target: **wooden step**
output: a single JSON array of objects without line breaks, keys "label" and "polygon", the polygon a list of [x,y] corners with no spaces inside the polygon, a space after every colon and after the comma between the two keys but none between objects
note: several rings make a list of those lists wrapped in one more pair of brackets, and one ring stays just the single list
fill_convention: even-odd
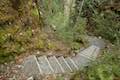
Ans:
[{"label": "wooden step", "polygon": [[79,69],[75,62],[69,57],[65,58],[65,59],[73,71],[75,71]]},{"label": "wooden step", "polygon": [[42,74],[44,75],[45,74],[53,74],[57,75],[54,73],[60,73],[58,74],[64,73],[76,71],[83,68],[83,67],[88,66],[91,61],[95,59],[96,59],[96,58],[100,52],[100,50],[101,48],[95,45],[93,45],[89,47],[88,48],[83,50],[75,56],[73,57],[69,57],[65,58],[62,56],[57,58],[54,56],[49,57],[45,56],[43,56],[36,58],[36,56],[34,55],[32,55],[28,57],[24,60],[23,67],[23,72],[26,74],[24,75],[30,76]]},{"label": "wooden step", "polygon": [[63,56],[62,56],[58,58],[58,60],[62,66],[66,73],[67,72],[72,72],[73,71],[70,66],[64,58]]},{"label": "wooden step", "polygon": [[79,55],[79,56],[72,57],[72,59],[75,63],[75,65],[76,63],[79,68],[80,69],[81,69],[85,66],[88,66],[90,61],[91,61],[91,60],[83,56]]},{"label": "wooden step", "polygon": [[40,65],[41,71],[42,69],[42,74],[50,74],[54,73],[52,68],[46,56],[42,56],[38,58],[38,61]]},{"label": "wooden step", "polygon": [[41,72],[41,68],[40,70],[39,65],[37,59],[35,55],[32,55],[28,57],[24,60],[23,65],[23,69],[22,69],[24,74],[27,76],[39,75]]},{"label": "wooden step", "polygon": [[100,48],[94,45],[93,45],[88,48],[80,52],[78,55],[81,55],[92,60],[93,59],[95,59],[99,53],[100,49]]},{"label": "wooden step", "polygon": [[88,36],[84,37],[86,38],[87,41],[88,39],[89,45],[94,45],[100,48],[100,49],[104,49],[106,44],[104,40],[93,36]]},{"label": "wooden step", "polygon": [[48,59],[51,65],[54,70],[54,73],[64,73],[65,72],[62,66],[59,62],[55,56],[51,56],[53,57],[49,57]]}]

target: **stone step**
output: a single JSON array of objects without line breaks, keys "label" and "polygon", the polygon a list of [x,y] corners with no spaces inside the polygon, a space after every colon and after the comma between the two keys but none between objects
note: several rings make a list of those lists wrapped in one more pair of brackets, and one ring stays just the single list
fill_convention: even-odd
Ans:
[{"label": "stone step", "polygon": [[69,57],[65,58],[65,59],[73,71],[75,71],[79,69],[75,62]]},{"label": "stone step", "polygon": [[23,69],[22,69],[24,74],[27,76],[30,76],[28,77],[35,75],[39,75],[41,73],[41,69],[39,68],[39,64],[35,55],[32,55],[26,58],[25,59],[23,63]]},{"label": "stone step", "polygon": [[51,56],[53,57],[49,57],[48,59],[51,65],[54,70],[54,73],[64,73],[65,72],[62,66],[59,62],[55,56]]},{"label": "stone step", "polygon": [[40,56],[42,57],[38,57],[38,61],[42,72],[41,74],[50,74],[54,73],[52,68],[46,56]]},{"label": "stone step", "polygon": [[79,68],[79,69],[83,69],[82,68],[89,65],[89,63],[91,60],[83,56],[79,55],[78,56],[72,57],[72,59]]},{"label": "stone step", "polygon": [[62,56],[58,58],[58,60],[62,66],[66,73],[67,72],[72,72],[73,71],[70,66],[67,62],[63,56]]},{"label": "stone step", "polygon": [[84,50],[79,53],[78,55],[81,55],[87,58],[91,59],[91,60],[96,58],[99,52],[100,48],[94,45],[91,46]]}]

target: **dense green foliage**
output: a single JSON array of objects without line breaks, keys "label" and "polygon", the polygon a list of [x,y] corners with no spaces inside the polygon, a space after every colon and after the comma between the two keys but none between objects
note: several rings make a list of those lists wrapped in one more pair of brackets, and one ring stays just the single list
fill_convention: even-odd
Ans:
[{"label": "dense green foliage", "polygon": [[118,15],[113,12],[112,14],[112,12],[110,13],[102,14],[102,13],[98,15],[96,13],[96,16],[95,14],[93,18],[96,24],[95,29],[96,36],[97,35],[99,35],[103,37],[113,43],[120,44],[120,29],[119,31],[120,25],[120,21],[116,18],[120,16]]},{"label": "dense green foliage", "polygon": [[[57,37],[61,40],[69,44],[70,44],[71,48],[75,49],[79,49],[82,42],[83,45],[85,42],[83,34],[84,36],[86,32],[85,28],[86,26],[86,22],[85,18],[79,18],[78,22],[73,22],[72,24],[69,22],[72,22],[76,14],[77,13],[74,13],[75,10],[74,9],[70,11],[72,12],[70,14],[73,16],[66,16],[64,13],[64,5],[65,5],[63,1],[57,0],[56,0],[49,2],[49,0],[45,0],[47,1],[44,1],[44,10],[46,15],[45,19],[46,17],[46,22],[53,27],[54,27],[55,32]],[[78,12],[77,14],[79,14]],[[46,6],[47,5],[49,6]],[[76,25],[73,25],[74,24]]]},{"label": "dense green foliage", "polygon": [[[21,27],[17,26],[13,26],[15,27],[10,27],[0,28],[0,63],[2,63],[8,61],[15,58],[12,57],[16,57],[15,56],[20,54],[29,50],[33,50],[34,48],[39,49],[41,49],[45,47],[43,44],[45,43],[40,36],[36,36],[36,39],[35,39],[34,35],[36,35],[36,33],[34,33],[30,27],[25,30],[24,31]],[[39,33],[41,32],[36,32],[38,33]]]},{"label": "dense green foliage", "polygon": [[97,61],[93,62],[90,66],[79,72],[74,76],[73,75],[73,80],[119,80],[120,78],[120,68],[119,70],[120,64],[120,51],[119,47],[115,47],[111,52],[106,51],[105,50],[103,54],[100,58],[99,57]]},{"label": "dense green foliage", "polygon": [[[60,40],[68,45],[71,50],[75,50],[80,49],[81,46],[85,46],[87,43],[84,37],[87,37],[84,35],[91,35],[100,36],[110,42],[107,47],[102,53],[98,59],[98,60],[92,63],[91,64],[91,65],[76,73],[71,80],[119,80],[120,78],[120,25],[120,4],[119,0],[84,0],[84,3],[81,7],[81,0],[75,0],[75,3],[74,3],[69,6],[70,8],[70,13],[68,9],[69,16],[64,14],[65,10],[65,1],[71,1],[69,0],[17,0],[1,0],[0,3],[0,63],[4,63],[11,60],[15,59],[14,57],[21,54],[22,53],[31,52],[35,50],[45,51],[48,50],[61,50],[61,46],[60,45],[60,49],[57,49],[56,45],[55,40]],[[43,32],[42,31],[45,26],[46,28],[46,25],[41,25],[43,24],[47,24],[47,29],[49,25],[50,26],[52,30],[53,29],[49,35],[47,33]],[[59,80],[64,80],[60,76]],[[53,30],[54,34],[55,32],[55,35],[51,34]],[[50,35],[54,36],[52,40]],[[109,44],[113,45],[112,49]],[[36,3],[40,1],[40,4]]]},{"label": "dense green foliage", "polygon": [[120,19],[120,14],[118,13],[119,11],[119,4],[118,2],[120,1],[116,0],[111,1],[107,0],[96,0],[88,1],[90,0],[85,0],[84,6],[83,8],[83,12],[82,10],[83,14],[82,15],[87,18],[87,24],[88,24],[87,26],[89,31],[91,30],[94,35],[102,36],[104,38],[112,42],[112,43],[116,43],[116,41],[118,45],[120,42],[120,29],[119,31],[120,24],[119,17]]},{"label": "dense green foliage", "polygon": [[46,38],[47,36],[48,35],[41,31],[41,26],[39,21],[43,21],[38,19],[40,18],[39,17],[38,10],[34,2],[32,2],[32,0],[25,1],[21,0],[18,0],[16,4],[16,0],[1,0],[0,5],[0,63],[8,62],[14,59],[15,59],[16,56],[21,54],[24,53],[32,51],[37,50],[51,49],[54,48],[54,44],[51,42],[50,41],[48,42]]},{"label": "dense green foliage", "polygon": [[[118,0],[114,0],[110,2],[109,0],[86,0],[85,4],[84,2],[84,7],[82,12],[82,16],[86,18],[87,22],[87,27],[88,33],[92,33],[94,35],[101,36],[106,39],[108,40],[114,45],[112,49],[111,47],[111,50],[107,49],[103,52],[103,54],[99,57],[97,61],[93,62],[89,67],[85,68],[81,71],[80,71],[73,76],[72,80],[119,80],[120,78],[120,68],[119,70],[120,64],[120,45],[120,24],[119,17],[120,19],[120,14],[118,14],[117,5]],[[116,4],[116,6],[113,5]],[[117,8],[114,8],[115,7]]]},{"label": "dense green foliage", "polygon": [[[83,40],[84,38],[80,36],[85,35],[86,31],[89,33],[91,33],[94,35],[98,36],[102,36],[103,38],[108,40],[115,45],[114,49],[111,49],[112,51],[107,50],[103,52],[103,53],[97,61],[92,63],[92,64],[90,67],[86,68],[79,72],[75,75],[73,77],[71,80],[115,80],[113,79],[119,80],[120,76],[120,68],[119,70],[120,64],[120,51],[119,51],[120,49],[118,45],[120,44],[120,32],[119,27],[120,29],[120,23],[119,19],[120,15],[116,11],[118,10],[114,9],[113,10],[110,8],[114,8],[117,0],[116,1],[102,0],[85,0],[83,7],[82,13],[80,15],[79,11],[81,7],[80,5],[79,7],[79,0],[78,2],[74,8],[72,12],[71,10],[70,16],[68,19],[61,10],[61,9],[59,10],[60,7],[54,7],[57,11],[53,16],[48,18],[48,22],[52,25],[54,25],[56,26],[56,30],[57,36],[59,36],[63,40],[69,42],[70,44],[74,44],[72,46],[77,49],[79,48],[79,44],[77,42],[81,41],[81,37]],[[63,78],[61,77],[57,80],[63,80]],[[77,21],[76,18],[78,18],[78,22],[75,21]],[[58,4],[57,2],[56,4]],[[77,3],[77,0],[76,1]],[[76,47],[77,45],[77,48]]]}]

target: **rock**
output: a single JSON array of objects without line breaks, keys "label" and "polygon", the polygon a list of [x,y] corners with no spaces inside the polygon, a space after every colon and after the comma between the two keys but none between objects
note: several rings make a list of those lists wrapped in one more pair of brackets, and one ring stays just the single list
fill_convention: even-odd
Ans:
[{"label": "rock", "polygon": [[38,52],[37,50],[36,54],[40,54],[39,50]]},{"label": "rock", "polygon": [[21,65],[16,65],[16,67],[20,69],[21,68],[23,68],[23,66]]},{"label": "rock", "polygon": [[32,76],[27,79],[28,80],[34,80],[34,78]]}]

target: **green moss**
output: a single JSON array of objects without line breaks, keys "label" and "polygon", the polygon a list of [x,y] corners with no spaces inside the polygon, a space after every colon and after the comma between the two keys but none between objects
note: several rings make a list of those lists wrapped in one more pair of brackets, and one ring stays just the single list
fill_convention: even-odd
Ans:
[{"label": "green moss", "polygon": [[36,42],[35,43],[37,49],[41,49],[45,48],[45,41],[44,40],[40,40],[40,39]]},{"label": "green moss", "polygon": [[38,9],[36,7],[34,10],[33,8],[31,12],[33,16],[37,16],[38,17],[39,16]]},{"label": "green moss", "polygon": [[80,43],[74,42],[71,44],[71,46],[73,50],[77,50],[80,49],[81,45]]},{"label": "green moss", "polygon": [[5,31],[4,30],[0,30],[0,44],[4,44],[7,39],[7,35]]},{"label": "green moss", "polygon": [[24,34],[25,34],[27,38],[28,35],[29,38],[32,37],[33,31],[32,33],[32,29],[33,28],[29,27]]},{"label": "green moss", "polygon": [[[29,50],[36,49],[43,49],[47,46],[44,45],[46,44],[44,39],[43,41],[41,37],[39,36],[41,35],[33,35],[33,31],[31,30],[34,30],[30,27],[26,29],[23,29],[23,28],[16,25],[17,26],[10,27],[0,28],[0,63],[12,60],[11,58],[13,58],[10,56],[15,56],[20,54]],[[37,34],[40,34],[38,33],[41,31],[37,32]]]},{"label": "green moss", "polygon": [[[34,6],[33,5],[33,0],[1,0],[0,3],[0,63],[8,61],[11,61],[14,56],[16,56],[31,50],[36,49],[41,49],[46,48],[45,44],[46,44],[42,37],[39,36],[42,35],[38,24],[39,24],[38,20],[36,19],[40,18],[38,16],[38,11],[36,7]],[[13,57],[11,57],[12,55]]]},{"label": "green moss", "polygon": [[1,48],[0,51],[0,63],[9,62],[9,61],[14,59],[14,57],[12,53],[8,53],[5,51],[6,50]]},{"label": "green moss", "polygon": [[56,48],[54,43],[52,42],[48,42],[47,47],[48,49],[52,50]]}]

